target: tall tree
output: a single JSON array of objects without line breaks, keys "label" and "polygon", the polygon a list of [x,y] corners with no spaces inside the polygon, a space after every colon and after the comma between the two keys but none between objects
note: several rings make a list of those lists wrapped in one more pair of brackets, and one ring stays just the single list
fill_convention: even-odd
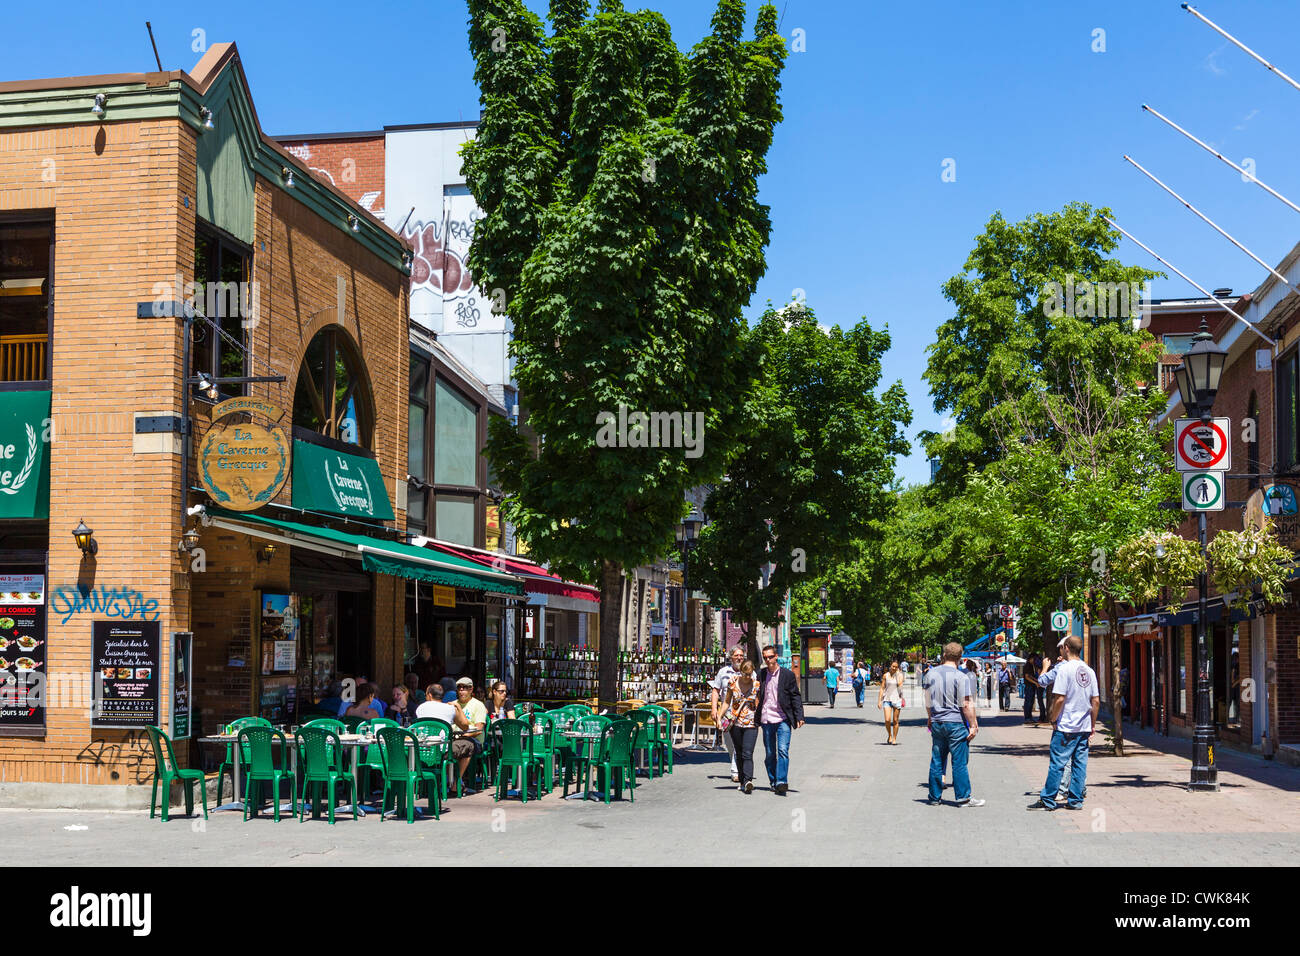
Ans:
[{"label": "tall tree", "polygon": [[[822,574],[837,562],[853,558],[862,542],[878,537],[873,526],[893,505],[894,459],[910,450],[902,429],[912,421],[903,386],[898,381],[877,394],[882,375],[881,360],[891,344],[888,331],[874,331],[864,319],[848,331],[820,328],[812,310],[793,304],[778,311],[768,308],[750,334],[761,353],[760,381],[754,391],[743,445],[729,464],[726,479],[715,486],[704,506],[710,521],[691,557],[690,579],[742,617],[747,638],[753,638],[757,623],[776,624],[787,591],[803,580]],[[760,587],[761,572],[769,563],[774,567],[765,587]]]},{"label": "tall tree", "polygon": [[[494,420],[487,451],[508,497],[504,510],[537,555],[564,573],[588,576],[597,568],[602,596],[599,693],[614,699],[623,571],[669,551],[687,490],[717,478],[736,439],[755,365],[744,346],[742,310],[764,271],[771,221],[756,186],[780,115],[778,92],[785,51],[773,5],[759,9],[754,40],[743,40],[743,0],[718,0],[710,34],[685,56],[675,47],[667,21],[657,12],[628,13],[617,0],[601,0],[594,16],[582,0],[551,0],[552,36],[520,0],[470,0],[470,41],[484,110],[477,137],[463,150],[466,179],[486,217],[478,223],[468,262],[478,284],[503,302],[515,325],[511,351],[532,441],[506,423]],[[686,426],[664,448],[636,416],[676,412]],[[613,445],[596,440],[609,415],[632,422]]]}]

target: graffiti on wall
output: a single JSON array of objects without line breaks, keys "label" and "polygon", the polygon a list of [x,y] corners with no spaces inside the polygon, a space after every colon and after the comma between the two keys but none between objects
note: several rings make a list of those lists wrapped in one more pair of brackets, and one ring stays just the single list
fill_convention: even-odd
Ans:
[{"label": "graffiti on wall", "polygon": [[80,587],[64,585],[57,588],[50,595],[49,606],[51,614],[60,616],[60,623],[65,624],[75,615],[87,613],[126,620],[135,619],[146,621],[157,621],[160,615],[158,611],[159,603],[156,599],[146,599],[142,592],[131,588],[103,586],[83,591]]}]

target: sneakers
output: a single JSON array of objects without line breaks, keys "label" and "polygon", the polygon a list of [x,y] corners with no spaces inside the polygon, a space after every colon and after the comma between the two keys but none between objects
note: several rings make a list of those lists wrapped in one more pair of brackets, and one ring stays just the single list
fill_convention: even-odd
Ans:
[{"label": "sneakers", "polygon": [[941,800],[927,799],[926,803],[930,806],[943,806],[943,801]]},{"label": "sneakers", "polygon": [[742,789],[744,793],[749,794],[753,793],[753,782],[749,781],[744,784]]},{"label": "sneakers", "polygon": [[1027,810],[1036,810],[1043,809],[1041,810],[1053,811],[1057,807],[1048,805],[1040,798],[1033,803],[1027,806]]},{"label": "sneakers", "polygon": [[740,783],[740,779],[739,774],[733,773],[731,777],[731,781],[738,784]]},{"label": "sneakers", "polygon": [[777,795],[784,796],[787,794],[788,788],[788,784],[784,783],[777,783],[774,788]]},{"label": "sneakers", "polygon": [[972,798],[964,801],[958,801],[956,805],[959,807],[977,807],[984,806],[987,802],[983,799],[978,799]]}]

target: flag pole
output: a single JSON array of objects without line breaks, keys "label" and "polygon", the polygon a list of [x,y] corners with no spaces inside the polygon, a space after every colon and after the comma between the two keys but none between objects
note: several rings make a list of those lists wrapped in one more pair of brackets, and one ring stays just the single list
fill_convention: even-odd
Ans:
[{"label": "flag pole", "polygon": [[1210,20],[1189,4],[1184,2],[1181,7],[1203,22],[1286,82],[1295,89],[1300,90],[1300,84],[1285,73]]}]

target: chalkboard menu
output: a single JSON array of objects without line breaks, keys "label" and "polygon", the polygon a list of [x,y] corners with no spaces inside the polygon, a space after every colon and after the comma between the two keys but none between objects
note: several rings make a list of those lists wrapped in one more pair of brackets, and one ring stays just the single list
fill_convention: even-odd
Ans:
[{"label": "chalkboard menu", "polygon": [[173,740],[181,740],[189,738],[191,731],[192,658],[193,632],[172,632],[173,650],[171,662],[172,672],[172,694],[170,732]]},{"label": "chalkboard menu", "polygon": [[160,700],[162,649],[158,622],[93,621],[92,626],[92,663],[97,693],[91,721],[92,727],[139,727],[160,724]]},{"label": "chalkboard menu", "polygon": [[45,721],[44,692],[46,660],[46,611],[43,574],[0,574],[0,735],[43,735]]}]

